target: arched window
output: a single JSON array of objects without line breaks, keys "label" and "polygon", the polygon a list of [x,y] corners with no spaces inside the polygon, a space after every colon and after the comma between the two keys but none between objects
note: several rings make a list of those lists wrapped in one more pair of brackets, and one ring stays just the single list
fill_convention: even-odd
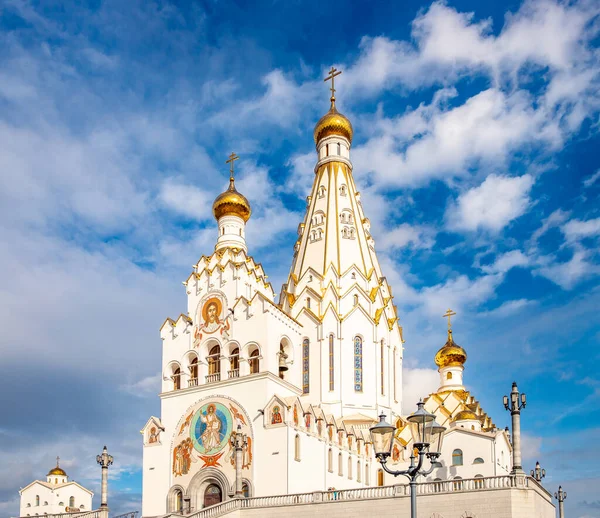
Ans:
[{"label": "arched window", "polygon": [[71,496],[69,500],[69,507],[74,508],[75,506],[75,500],[74,496]]},{"label": "arched window", "polygon": [[242,485],[242,492],[245,498],[248,498],[250,495],[249,485],[248,484],[244,482]]},{"label": "arched window", "polygon": [[341,155],[341,145],[339,142],[337,145],[337,154],[338,156]]},{"label": "arched window", "polygon": [[380,486],[380,487],[384,485],[384,473],[382,469],[378,469],[377,474],[377,485]]},{"label": "arched window", "polygon": [[[221,489],[218,485],[214,484],[210,484],[205,490],[204,499],[204,507],[208,507],[220,503],[222,500],[222,493]],[[180,494],[182,500],[182,494],[180,491],[178,496],[178,498]],[[182,506],[178,509],[178,510],[182,510]]]},{"label": "arched window", "polygon": [[463,454],[462,450],[458,449],[455,449],[452,454],[452,465],[454,466],[458,466],[463,465]]},{"label": "arched window", "polygon": [[58,484],[58,480],[59,479],[55,478],[55,484]]},{"label": "arched window", "polygon": [[334,335],[330,333],[329,338],[329,391],[334,391]]},{"label": "arched window", "polygon": [[462,477],[458,476],[455,476],[453,480],[453,490],[458,491],[458,490],[462,490],[463,486]]},{"label": "arched window", "polygon": [[219,381],[220,377],[220,345],[216,345],[211,348],[209,355],[207,358],[208,364],[208,370],[209,376],[213,376],[208,381]]},{"label": "arched window", "polygon": [[35,505],[38,506],[40,505],[40,499],[39,495],[36,495],[35,500]]},{"label": "arched window", "polygon": [[353,302],[354,306],[357,306],[359,302],[359,298],[357,294],[356,293],[353,297]]},{"label": "arched window", "polygon": [[348,479],[352,480],[352,459],[349,455],[348,460]]},{"label": "arched window", "polygon": [[179,367],[174,367],[173,372],[172,378],[174,385],[174,390],[179,390],[181,387],[181,371]]},{"label": "arched window", "polygon": [[354,388],[356,392],[362,392],[363,387],[362,366],[362,338],[357,335],[354,339]]},{"label": "arched window", "polygon": [[259,353],[258,349],[255,349],[250,355],[249,361],[250,369],[250,374],[254,374],[259,372]]},{"label": "arched window", "polygon": [[333,473],[333,453],[332,448],[329,448],[328,453],[328,471],[331,473]]},{"label": "arched window", "polygon": [[231,372],[229,373],[229,377],[235,377],[239,376],[239,348],[235,348],[231,353],[230,360],[230,368]]},{"label": "arched window", "polygon": [[357,472],[356,470],[357,476],[357,481],[360,482],[361,482],[361,464],[359,459],[357,462]]},{"label": "arched window", "polygon": [[342,454],[341,451],[338,455],[338,474],[339,476],[343,476]]},{"label": "arched window", "polygon": [[452,372],[448,372],[446,376],[447,381],[448,380],[451,380],[452,378]]},{"label": "arched window", "polygon": [[370,485],[370,474],[369,465],[367,462],[365,465],[365,483],[367,486]]},{"label": "arched window", "polygon": [[352,280],[356,279],[356,273],[354,272],[352,272],[351,277],[351,279],[354,279]]},{"label": "arched window", "polygon": [[198,359],[199,358],[195,357],[191,360],[189,369],[190,371],[190,378],[189,383],[188,381],[189,386],[197,386],[198,384]]},{"label": "arched window", "polygon": [[308,338],[303,339],[302,356],[302,362],[303,380],[302,378],[303,393],[305,394],[309,393],[309,347],[310,343]]},{"label": "arched window", "polygon": [[296,461],[300,461],[301,460],[300,455],[300,438],[299,434],[296,434],[295,439],[295,459]]},{"label": "arched window", "polygon": [[384,361],[384,340],[382,339],[380,343],[380,368],[381,390],[381,395],[385,395],[385,387],[384,370],[385,366]]},{"label": "arched window", "polygon": [[474,485],[475,489],[483,489],[484,485],[483,475],[479,474],[478,474],[473,478],[475,478]]},{"label": "arched window", "polygon": [[326,156],[329,156],[329,144],[326,144]]},{"label": "arched window", "polygon": [[319,198],[323,198],[325,195],[326,190],[325,186],[320,186],[318,192],[318,196]]},{"label": "arched window", "polygon": [[483,458],[479,457],[478,457],[474,459],[473,464],[484,464],[484,462]]}]

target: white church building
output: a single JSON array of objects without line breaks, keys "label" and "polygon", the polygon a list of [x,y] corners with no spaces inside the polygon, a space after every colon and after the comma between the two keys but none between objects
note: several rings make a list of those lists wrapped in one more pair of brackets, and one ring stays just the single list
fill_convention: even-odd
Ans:
[{"label": "white church building", "polygon": [[[314,132],[316,151],[313,186],[306,199],[306,213],[299,225],[289,275],[277,298],[260,262],[249,254],[244,234],[252,212],[249,201],[235,188],[232,154],[230,187],[216,198],[212,209],[218,225],[214,252],[200,258],[184,283],[188,308],[176,319],[167,318],[162,327],[162,383],[160,416],[150,417],[143,429],[143,517],[157,517],[171,513],[188,514],[233,498],[236,490],[236,459],[233,438],[238,430],[247,436],[241,462],[243,492],[246,497],[304,494],[394,486],[402,482],[384,472],[374,456],[369,431],[382,412],[397,427],[389,467],[399,469],[407,468],[413,443],[405,416],[401,416],[403,339],[391,288],[379,263],[367,213],[353,177],[350,155],[353,131],[350,121],[337,111],[333,95],[329,112],[317,122]],[[490,477],[507,480],[512,467],[511,444],[507,431],[497,428],[474,396],[462,385],[466,351],[454,342],[450,325],[447,340],[434,357],[441,377],[438,392],[424,396],[425,406],[447,430],[439,466],[425,480],[432,488],[477,489]],[[553,515],[536,511],[535,517]]]},{"label": "white church building", "polygon": [[71,512],[92,511],[92,504],[93,492],[74,481],[69,481],[68,475],[59,465],[58,457],[56,467],[52,468],[46,476],[46,480],[35,480],[19,491],[20,497],[20,517],[28,517],[41,516]]}]

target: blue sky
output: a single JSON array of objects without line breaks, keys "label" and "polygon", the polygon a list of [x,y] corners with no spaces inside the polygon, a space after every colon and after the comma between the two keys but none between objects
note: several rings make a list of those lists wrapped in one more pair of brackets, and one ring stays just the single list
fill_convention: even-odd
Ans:
[{"label": "blue sky", "polygon": [[247,228],[250,253],[263,263],[277,291],[286,276],[314,165],[313,125],[329,106],[324,71],[333,65],[345,71],[336,84],[339,109],[352,119],[356,131],[352,152],[354,170],[384,270],[392,286],[405,334],[405,407],[438,386],[432,357],[445,340],[444,309],[456,309],[455,339],[469,351],[465,381],[499,427],[510,423],[501,401],[515,379],[530,401],[523,414],[526,469],[540,459],[548,474],[545,483],[553,493],[560,483],[567,489],[569,517],[600,517],[600,469],[599,287],[600,99],[600,8],[597,2],[358,2],[110,1],[73,2],[0,0],[0,251],[1,281],[0,444],[0,517],[18,514],[18,488],[45,474],[59,454],[69,475],[100,493],[95,456],[106,442],[115,457],[111,483],[111,506],[116,512],[140,508],[141,426],[159,410],[160,324],[185,310],[184,280],[199,255],[210,253],[217,236],[209,205],[227,183],[225,159],[232,150],[240,154],[238,185],[255,209]]}]

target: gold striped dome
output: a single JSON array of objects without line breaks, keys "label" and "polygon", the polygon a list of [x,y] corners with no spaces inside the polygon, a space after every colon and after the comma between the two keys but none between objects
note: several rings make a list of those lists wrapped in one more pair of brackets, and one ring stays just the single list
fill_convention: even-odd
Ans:
[{"label": "gold striped dome", "polygon": [[351,122],[342,114],[338,112],[335,106],[335,100],[332,100],[331,108],[317,123],[314,130],[314,140],[316,145],[322,139],[331,135],[337,135],[342,136],[352,142],[353,132],[353,128]]},{"label": "gold striped dome", "polygon": [[230,184],[228,189],[217,197],[213,204],[213,212],[214,216],[218,221],[222,216],[231,215],[238,216],[247,222],[251,215],[251,208],[247,199],[235,189],[234,179],[230,177]]},{"label": "gold striped dome", "polygon": [[437,353],[434,360],[437,366],[441,368],[451,366],[463,366],[467,359],[467,355],[464,349],[453,341],[452,334],[452,330],[448,330],[448,340],[446,343]]},{"label": "gold striped dome", "polygon": [[479,420],[478,416],[473,412],[469,410],[464,410],[460,412],[453,418],[453,421],[468,420]]}]

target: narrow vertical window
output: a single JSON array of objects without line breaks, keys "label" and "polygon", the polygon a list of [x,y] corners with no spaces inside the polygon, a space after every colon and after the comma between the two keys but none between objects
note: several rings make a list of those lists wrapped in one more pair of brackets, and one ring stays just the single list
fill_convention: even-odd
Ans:
[{"label": "narrow vertical window", "polygon": [[380,345],[380,368],[381,390],[381,395],[385,395],[384,384],[385,384],[384,375],[384,341],[382,338]]},{"label": "narrow vertical window", "polygon": [[381,487],[382,486],[384,485],[384,473],[382,469],[379,469],[377,473],[377,485]]},{"label": "narrow vertical window", "polygon": [[343,476],[343,470],[342,459],[342,455],[341,451],[338,455],[338,474],[339,476]]},{"label": "narrow vertical window", "polygon": [[348,460],[348,479],[352,480],[352,459],[349,455]]},{"label": "narrow vertical window", "polygon": [[360,482],[361,482],[361,465],[360,461],[361,460],[357,461],[357,481]]},{"label": "narrow vertical window", "polygon": [[365,465],[365,484],[368,486],[370,483],[370,476],[369,465],[367,462]]},{"label": "narrow vertical window", "polygon": [[297,434],[295,437],[295,459],[296,461],[300,461],[301,460],[300,453],[300,436]]},{"label": "narrow vertical window", "polygon": [[362,337],[356,336],[354,340],[354,389],[358,392],[362,392],[363,388],[362,356]]},{"label": "narrow vertical window", "polygon": [[333,452],[331,448],[329,448],[328,453],[328,471],[332,473],[333,471]]},{"label": "narrow vertical window", "polygon": [[326,156],[329,156],[329,144],[326,144]]},{"label": "narrow vertical window", "polygon": [[394,401],[397,401],[396,384],[396,353],[397,355],[396,349],[394,349],[393,358],[393,393]]},{"label": "narrow vertical window", "polygon": [[309,339],[305,338],[303,342],[302,354],[303,378],[303,393],[309,393]]},{"label": "narrow vertical window", "polygon": [[338,156],[341,155],[341,146],[339,142],[337,145],[337,154]]},{"label": "narrow vertical window", "polygon": [[334,391],[334,335],[330,333],[329,338],[329,391]]}]

